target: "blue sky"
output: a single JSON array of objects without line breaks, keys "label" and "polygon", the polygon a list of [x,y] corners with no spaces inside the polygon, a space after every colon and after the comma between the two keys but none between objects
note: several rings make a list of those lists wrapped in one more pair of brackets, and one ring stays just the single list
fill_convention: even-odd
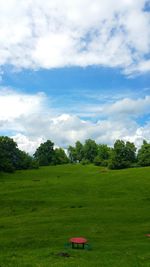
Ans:
[{"label": "blue sky", "polygon": [[110,102],[110,103],[123,98],[129,98],[136,99],[140,97],[142,98],[150,93],[150,80],[149,73],[145,73],[134,77],[129,77],[122,74],[120,69],[116,68],[98,67],[93,66],[84,68],[80,67],[73,67],[52,69],[48,70],[42,69],[37,71],[29,70],[14,72],[9,68],[4,72],[2,81],[1,82],[1,86],[6,87],[11,87],[16,89],[16,91],[25,93],[30,94],[35,94],[39,92],[44,92],[51,103],[49,104],[54,108],[60,110],[60,113],[64,111],[68,113],[77,114],[78,113],[77,106],[84,105],[98,105]]},{"label": "blue sky", "polygon": [[[0,135],[8,135],[14,138],[20,148],[32,154],[40,143],[50,139],[58,146],[67,148],[69,144],[73,144],[78,140],[83,141],[88,138],[93,138],[99,143],[105,143],[112,145],[117,138],[132,141],[139,147],[144,139],[150,140],[150,8],[149,1],[143,0],[136,1],[130,0],[115,1],[117,5],[114,5],[114,0],[104,1],[98,0],[92,1],[86,0],[69,2],[68,0],[62,1],[58,0],[54,2],[50,0],[43,5],[41,1],[10,0],[8,4],[0,3],[0,27],[1,31],[0,52]],[[81,12],[84,7],[85,13]]]}]

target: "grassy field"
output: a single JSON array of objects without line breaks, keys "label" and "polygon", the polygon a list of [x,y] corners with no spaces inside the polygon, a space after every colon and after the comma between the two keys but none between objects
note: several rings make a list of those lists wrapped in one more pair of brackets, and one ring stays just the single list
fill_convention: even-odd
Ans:
[{"label": "grassy field", "polygon": [[[141,168],[116,171],[110,171],[93,166],[67,165],[63,166],[45,167],[38,170],[20,171],[13,174],[0,174],[0,267],[94,267],[129,267],[150,266],[150,239],[144,235],[150,232],[150,168]],[[73,236],[85,236],[89,241],[92,246],[92,250],[72,249],[64,248],[64,244]],[[62,257],[58,254],[62,252],[67,252],[71,257]]]}]

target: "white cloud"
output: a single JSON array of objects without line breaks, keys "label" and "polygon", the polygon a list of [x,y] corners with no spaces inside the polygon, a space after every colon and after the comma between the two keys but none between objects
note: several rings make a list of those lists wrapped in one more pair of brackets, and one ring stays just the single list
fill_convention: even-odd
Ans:
[{"label": "white cloud", "polygon": [[[109,119],[103,120],[96,123],[89,121],[84,121],[79,118],[75,116],[70,115],[67,120],[65,119],[60,121],[60,117],[54,118],[54,124],[51,120],[47,120],[46,125],[48,126],[45,133],[45,128],[41,131],[37,132],[32,136],[30,131],[26,136],[26,133],[22,134],[17,134],[13,136],[14,140],[17,142],[19,147],[24,150],[28,151],[29,153],[33,153],[39,144],[49,139],[53,141],[56,144],[54,145],[66,148],[70,145],[74,145],[74,144],[78,139],[82,142],[89,138],[93,139],[98,143],[105,143],[112,146],[116,139],[122,139],[126,141],[130,141],[134,142],[138,146],[140,146],[144,138],[150,142],[150,125],[147,124],[141,128],[138,124],[131,120],[127,120],[121,121],[117,120],[117,119],[113,121]],[[39,129],[41,128],[40,121],[39,123]]]},{"label": "white cloud", "polygon": [[1,89],[0,94],[0,118],[4,120],[8,119],[9,118],[11,120],[15,118],[17,118],[24,114],[26,116],[28,116],[35,113],[40,112],[43,106],[43,103],[45,103],[45,97],[44,93],[38,93],[35,95],[30,94],[30,95],[25,94],[21,93],[18,93],[7,88],[3,89]]},{"label": "white cloud", "polygon": [[[14,91],[10,89],[3,89],[0,93],[0,105],[3,104],[3,109],[0,109],[0,127],[1,135],[4,133],[14,138],[20,148],[32,154],[38,146],[43,142],[49,139],[53,141],[56,146],[60,146],[66,148],[71,144],[74,144],[77,140],[84,141],[89,138],[95,139],[99,143],[105,143],[112,145],[116,139],[120,139],[134,141],[136,145],[140,145],[143,139],[150,141],[150,124],[146,123],[142,126],[135,121],[133,114],[137,117],[143,115],[149,115],[149,108],[150,98],[146,97],[142,99],[123,99],[110,104],[106,106],[101,106],[101,112],[99,115],[99,121],[95,122],[88,120],[82,120],[79,116],[71,114],[62,114],[61,110],[59,112],[48,106],[47,96],[42,93],[29,95]],[[95,116],[97,116],[99,111],[95,109]]]},{"label": "white cloud", "polygon": [[106,117],[113,118],[117,116],[117,118],[124,118],[129,116],[130,117],[136,118],[140,116],[142,116],[146,114],[150,114],[150,96],[146,96],[143,98],[134,99],[130,98],[124,98],[117,100],[113,101],[113,103],[110,102],[109,104],[94,105],[92,106],[88,105],[82,108],[82,113],[83,111],[85,115],[87,111],[88,116],[93,116]]},{"label": "white cloud", "polygon": [[36,140],[31,137],[28,137],[22,134],[17,134],[13,136],[12,137],[16,143],[17,143],[19,148],[23,151],[25,151],[29,153],[29,154],[33,154],[38,146],[43,142],[44,142],[44,139],[40,138],[41,137],[37,138],[36,139]]},{"label": "white cloud", "polygon": [[150,69],[150,60],[144,60],[142,61],[138,64],[136,69],[134,70],[137,71],[138,71],[142,73],[143,72],[148,72]]},{"label": "white cloud", "polygon": [[123,99],[115,102],[114,104],[108,106],[106,112],[104,112],[108,115],[113,115],[113,116],[117,114],[124,116],[128,116],[128,115],[132,117],[133,116],[137,117],[146,114],[150,114],[150,108],[149,110],[150,104],[150,96],[146,96],[145,98],[134,99],[126,98]]},{"label": "white cloud", "polygon": [[93,0],[95,1],[87,0],[54,0],[56,1],[48,0],[44,2],[40,0],[11,0],[5,1],[1,0],[0,3],[0,65],[10,64],[17,68],[50,68],[74,65],[84,66],[96,64],[97,65],[103,65],[111,67],[122,67],[127,74],[137,71],[141,72],[150,70],[149,61],[145,59],[145,55],[150,54],[150,14],[144,10],[145,0]]}]

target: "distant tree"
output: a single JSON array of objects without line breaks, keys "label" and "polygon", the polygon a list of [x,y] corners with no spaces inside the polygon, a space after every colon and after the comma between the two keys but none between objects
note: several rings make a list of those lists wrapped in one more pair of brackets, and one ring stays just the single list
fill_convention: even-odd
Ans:
[{"label": "distant tree", "polygon": [[53,144],[50,140],[47,140],[47,141],[41,144],[40,145],[36,150],[33,156],[34,156],[35,160],[37,160],[38,161],[40,166],[45,166],[50,165],[54,163],[54,160],[55,154],[53,146],[54,146],[54,142]]},{"label": "distant tree", "polygon": [[126,143],[122,140],[116,140],[114,147],[112,151],[111,158],[109,165],[109,168],[114,169],[121,169],[129,167],[131,167],[134,162],[135,162],[136,158],[136,153],[135,155],[136,149],[136,148],[134,144],[129,142]]},{"label": "distant tree", "polygon": [[15,165],[15,169],[29,169],[38,168],[39,166],[38,162],[31,156],[27,153],[18,149],[17,156],[17,160]]},{"label": "distant tree", "polygon": [[54,164],[58,165],[56,164],[66,164],[70,161],[69,160],[65,152],[62,148],[56,148],[54,151],[54,162],[53,160]]},{"label": "distant tree", "polygon": [[148,142],[144,140],[142,145],[140,149],[138,151],[137,157],[138,165],[140,166],[144,166],[142,167],[146,166],[150,166],[150,144],[148,143],[146,143]]},{"label": "distant tree", "polygon": [[91,139],[87,139],[85,142],[84,146],[83,147],[84,155],[84,159],[90,161],[88,162],[93,163],[95,158],[98,154],[98,146],[95,141]]},{"label": "distant tree", "polygon": [[14,141],[14,140],[6,136],[0,136],[0,171],[6,171],[11,172],[15,170],[15,166],[17,162],[17,154],[18,150],[17,145]]},{"label": "distant tree", "polygon": [[0,171],[7,172],[12,172],[19,169],[25,169],[38,167],[37,163],[34,161],[32,157],[25,152],[21,151],[17,146],[17,143],[12,139],[6,136],[0,136]]},{"label": "distant tree", "polygon": [[77,141],[75,145],[76,155],[76,160],[79,162],[81,162],[84,157],[84,153],[83,144],[79,141]]},{"label": "distant tree", "polygon": [[82,165],[86,165],[90,164],[90,161],[87,159],[82,159],[81,162]]},{"label": "distant tree", "polygon": [[136,159],[136,148],[134,143],[127,141],[126,144],[126,160],[130,162],[131,164],[135,163]]},{"label": "distant tree", "polygon": [[94,160],[94,164],[98,166],[106,166],[108,165],[111,153],[111,148],[109,147],[105,144],[99,144],[98,147],[98,154],[95,158]]},{"label": "distant tree", "polygon": [[76,148],[72,146],[69,146],[68,149],[68,153],[69,159],[71,163],[76,163],[77,161],[77,155]]},{"label": "distant tree", "polygon": [[103,160],[108,160],[110,156],[110,151],[111,151],[110,147],[109,147],[105,144],[99,144],[98,147],[98,156]]}]

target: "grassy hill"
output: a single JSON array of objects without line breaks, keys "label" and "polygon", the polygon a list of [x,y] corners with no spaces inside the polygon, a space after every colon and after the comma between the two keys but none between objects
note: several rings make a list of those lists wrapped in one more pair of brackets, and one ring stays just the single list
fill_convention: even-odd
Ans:
[{"label": "grassy hill", "polygon": [[[91,165],[87,166],[73,165],[65,165],[61,166],[45,167],[38,170],[20,171],[13,174],[0,174],[0,267],[75,267],[129,267],[150,266],[150,239],[144,235],[150,232],[150,168],[144,168],[130,169],[118,171],[109,171]],[[92,246],[92,250],[88,250],[70,249],[64,248],[64,244],[73,236],[85,236],[89,241]],[[68,252],[70,256],[67,258],[57,255],[62,252]]]}]

